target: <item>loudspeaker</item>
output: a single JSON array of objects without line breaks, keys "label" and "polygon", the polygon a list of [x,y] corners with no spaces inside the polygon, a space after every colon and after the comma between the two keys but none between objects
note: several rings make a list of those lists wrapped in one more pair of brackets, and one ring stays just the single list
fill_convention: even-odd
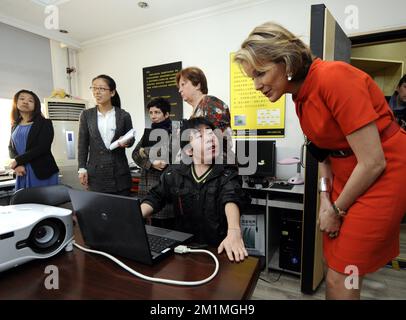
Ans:
[{"label": "loudspeaker", "polygon": [[255,179],[251,177],[247,180],[247,185],[252,188],[256,187],[255,186]]},{"label": "loudspeaker", "polygon": [[261,182],[262,187],[264,188],[268,188],[270,184],[268,179],[267,178],[263,178]]},{"label": "loudspeaker", "polygon": [[263,187],[261,188],[268,188],[270,184],[269,180],[267,178],[263,177],[249,177],[247,181],[248,188],[249,187],[253,188],[258,184],[259,184]]}]

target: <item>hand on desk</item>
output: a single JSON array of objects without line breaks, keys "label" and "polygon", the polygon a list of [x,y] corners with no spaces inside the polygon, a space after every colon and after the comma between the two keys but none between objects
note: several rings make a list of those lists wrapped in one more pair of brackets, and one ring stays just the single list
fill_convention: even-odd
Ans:
[{"label": "hand on desk", "polygon": [[241,236],[241,229],[229,229],[226,237],[221,243],[218,248],[218,254],[222,253],[224,249],[230,261],[234,261],[239,262],[245,260],[243,259],[249,255],[245,247],[243,240]]}]

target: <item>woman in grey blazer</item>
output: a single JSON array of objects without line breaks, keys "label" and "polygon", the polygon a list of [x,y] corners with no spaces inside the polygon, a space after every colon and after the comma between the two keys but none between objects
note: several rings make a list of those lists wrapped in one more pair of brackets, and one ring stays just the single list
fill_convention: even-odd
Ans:
[{"label": "woman in grey blazer", "polygon": [[96,106],[83,111],[80,117],[78,146],[79,178],[81,184],[89,190],[92,191],[124,195],[130,195],[131,183],[131,176],[127,158],[125,152],[125,148],[130,147],[134,144],[134,138],[129,141],[125,144],[120,144],[118,148],[111,150],[109,148],[110,144],[114,141],[125,135],[132,127],[132,122],[130,114],[122,109],[120,99],[116,89],[116,83],[112,78],[106,75],[100,75],[93,79],[91,89],[96,102]]}]

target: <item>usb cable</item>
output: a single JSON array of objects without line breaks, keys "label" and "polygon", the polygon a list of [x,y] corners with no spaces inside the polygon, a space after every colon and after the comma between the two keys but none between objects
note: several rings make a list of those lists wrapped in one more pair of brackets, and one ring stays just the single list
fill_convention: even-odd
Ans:
[{"label": "usb cable", "polygon": [[203,280],[195,281],[181,281],[168,279],[158,278],[151,277],[140,273],[134,270],[113,256],[107,253],[100,251],[89,249],[82,246],[73,241],[73,245],[79,249],[85,252],[98,254],[106,257],[110,259],[117,264],[130,273],[142,279],[149,281],[167,284],[185,286],[196,286],[204,284],[210,281],[217,275],[219,268],[219,262],[216,256],[211,252],[207,250],[197,249],[191,249],[184,245],[180,245],[174,248],[174,252],[179,254],[192,253],[204,253],[208,254],[212,257],[215,262],[215,269],[213,273],[207,278]]}]

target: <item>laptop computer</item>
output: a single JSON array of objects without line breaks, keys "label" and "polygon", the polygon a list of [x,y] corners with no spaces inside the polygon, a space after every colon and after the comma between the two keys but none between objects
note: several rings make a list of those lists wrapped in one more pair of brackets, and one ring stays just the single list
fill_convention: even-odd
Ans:
[{"label": "laptop computer", "polygon": [[152,265],[166,256],[172,253],[174,247],[191,239],[194,235],[172,230],[145,225],[140,206],[140,202],[138,198],[121,196],[88,191],[82,191],[71,189],[69,191],[73,208],[77,216],[79,225],[85,244],[92,249],[102,251],[147,264]]}]

